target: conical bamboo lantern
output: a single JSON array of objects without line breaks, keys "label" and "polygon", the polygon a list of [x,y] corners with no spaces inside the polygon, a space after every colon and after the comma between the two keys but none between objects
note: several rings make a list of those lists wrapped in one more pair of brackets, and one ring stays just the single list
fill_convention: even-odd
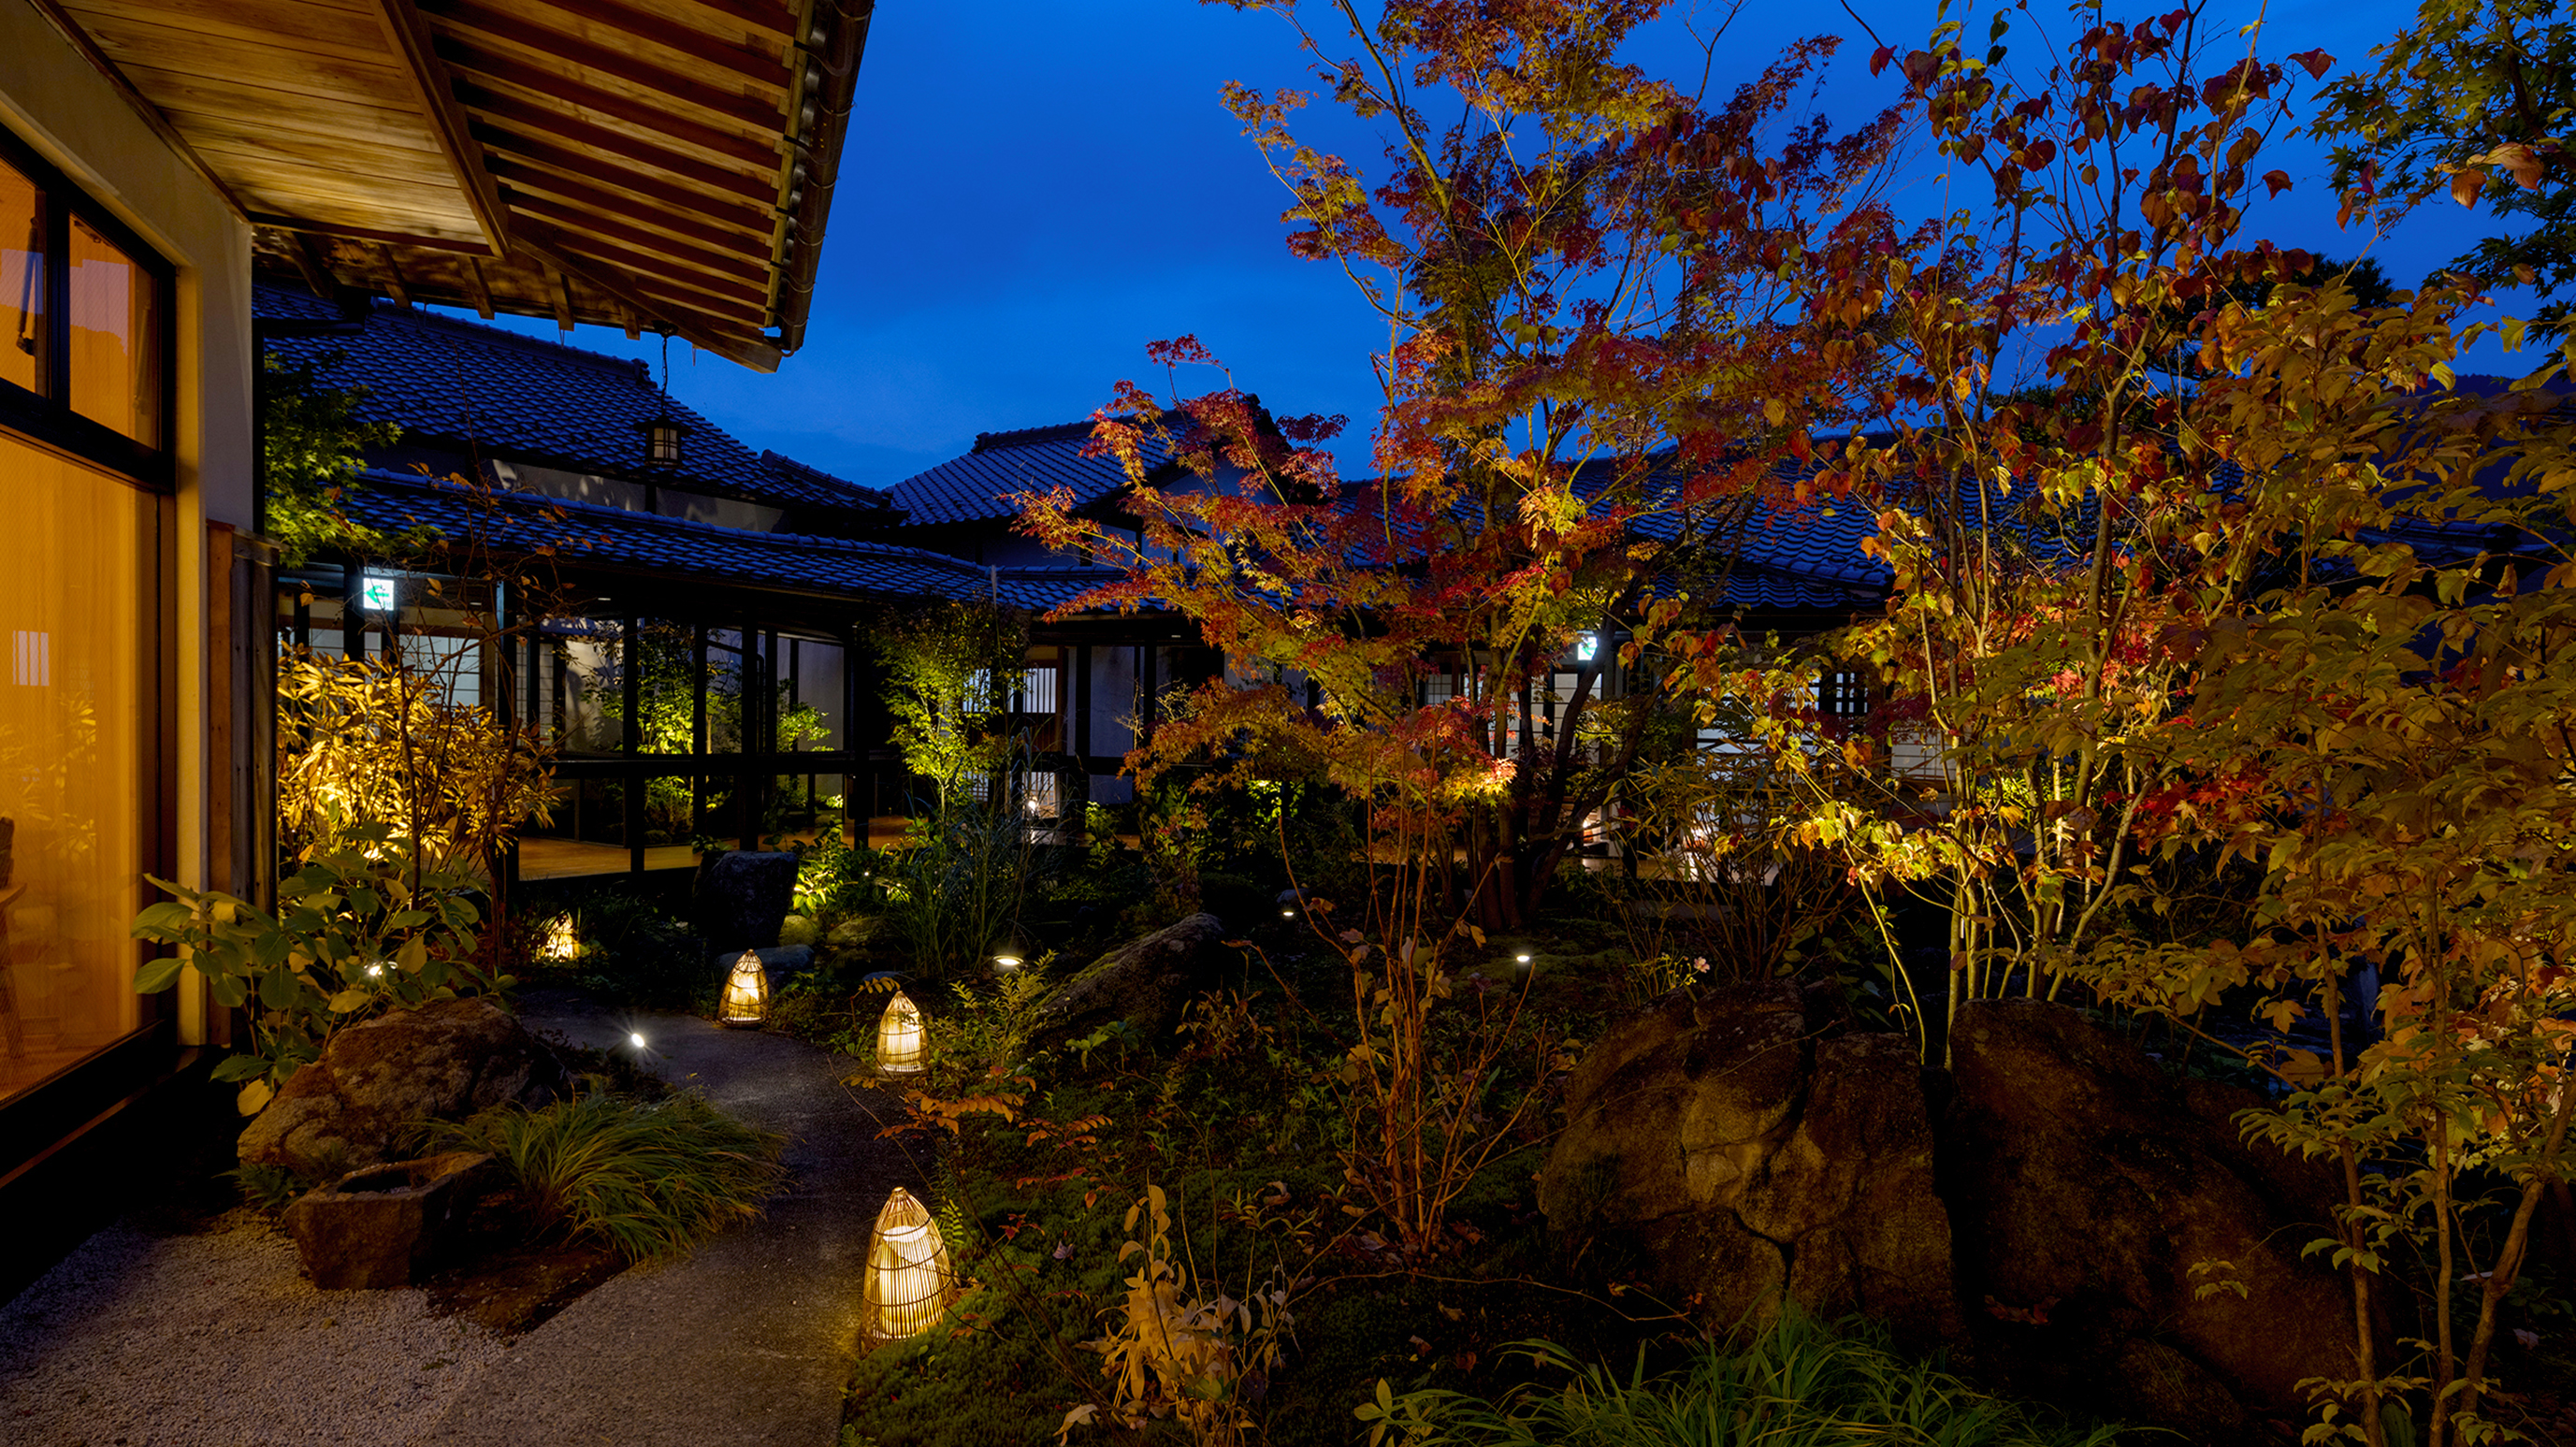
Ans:
[{"label": "conical bamboo lantern", "polygon": [[552,922],[542,950],[543,957],[551,962],[568,963],[578,959],[580,952],[580,945],[573,916],[567,913],[556,917]]},{"label": "conical bamboo lantern", "polygon": [[920,1074],[926,1070],[925,1027],[921,1013],[905,994],[898,990],[882,1015],[878,1035],[878,1068],[881,1074],[896,1076]]},{"label": "conical bamboo lantern", "polygon": [[723,992],[719,1013],[720,1022],[727,1025],[759,1025],[765,1018],[768,994],[766,974],[756,951],[746,950],[735,961]]},{"label": "conical bamboo lantern", "polygon": [[924,1333],[936,1324],[946,1308],[952,1285],[952,1271],[941,1233],[927,1209],[900,1186],[892,1191],[876,1222],[870,1245],[862,1303],[862,1340],[870,1344],[900,1340]]}]

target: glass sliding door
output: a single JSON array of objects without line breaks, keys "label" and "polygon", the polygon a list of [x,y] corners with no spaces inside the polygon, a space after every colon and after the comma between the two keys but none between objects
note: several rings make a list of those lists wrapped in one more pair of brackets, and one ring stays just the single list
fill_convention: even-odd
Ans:
[{"label": "glass sliding door", "polygon": [[0,865],[0,1102],[136,1031],[145,1018],[131,986],[139,951],[128,930],[149,889],[142,876],[155,841],[160,789],[151,766],[157,726],[153,633],[158,620],[157,499],[113,476],[0,432],[0,475],[10,527],[0,543]]}]

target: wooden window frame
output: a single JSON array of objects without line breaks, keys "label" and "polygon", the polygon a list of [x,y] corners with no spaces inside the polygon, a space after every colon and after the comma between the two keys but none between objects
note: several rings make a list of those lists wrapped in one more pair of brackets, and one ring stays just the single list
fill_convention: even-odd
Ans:
[{"label": "wooden window frame", "polygon": [[[0,380],[0,425],[165,494],[174,489],[173,445],[177,396],[176,268],[120,220],[100,207],[85,191],[4,127],[0,127],[0,159],[35,185],[45,201],[44,279],[46,391],[40,394]],[[157,437],[144,443],[76,411],[71,398],[70,235],[75,217],[92,228],[140,267],[158,290],[152,323],[158,332]]]}]

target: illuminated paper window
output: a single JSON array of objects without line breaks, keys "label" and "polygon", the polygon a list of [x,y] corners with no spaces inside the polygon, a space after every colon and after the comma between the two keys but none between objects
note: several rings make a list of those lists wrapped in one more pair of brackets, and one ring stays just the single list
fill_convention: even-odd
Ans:
[{"label": "illuminated paper window", "polygon": [[8,566],[0,566],[0,619],[8,619],[9,686],[0,687],[0,1102],[87,1059],[138,1029],[142,1018],[132,982],[139,955],[127,925],[143,903],[154,796],[142,760],[156,731],[150,641],[157,605],[146,542],[156,536],[155,499],[103,472],[0,435],[0,492],[9,507]]}]

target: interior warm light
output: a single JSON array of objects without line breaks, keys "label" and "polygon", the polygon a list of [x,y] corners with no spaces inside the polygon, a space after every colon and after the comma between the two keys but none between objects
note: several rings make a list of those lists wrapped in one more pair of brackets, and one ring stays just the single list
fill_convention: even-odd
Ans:
[{"label": "interior warm light", "polygon": [[758,954],[747,949],[734,962],[722,996],[719,1018],[725,1025],[758,1025],[765,1019],[768,992],[766,974]]},{"label": "interior warm light", "polygon": [[882,1015],[878,1037],[878,1070],[885,1075],[913,1075],[926,1070],[924,1021],[918,1009],[899,989]]},{"label": "interior warm light", "polygon": [[919,1335],[934,1326],[944,1312],[951,1292],[952,1272],[943,1239],[932,1216],[906,1189],[894,1188],[875,1223],[862,1298],[861,1338],[868,1343],[890,1342]]}]

